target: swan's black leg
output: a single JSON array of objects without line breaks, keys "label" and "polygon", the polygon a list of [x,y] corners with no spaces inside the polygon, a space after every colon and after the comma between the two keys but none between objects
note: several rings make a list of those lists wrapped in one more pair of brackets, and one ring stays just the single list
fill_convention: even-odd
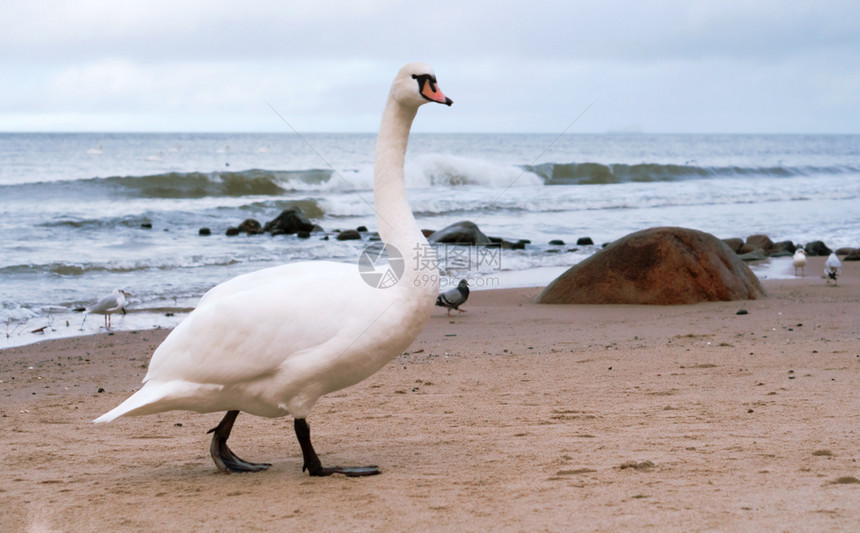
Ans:
[{"label": "swan's black leg", "polygon": [[310,438],[310,429],[305,419],[295,419],[294,424],[296,435],[302,450],[304,462],[302,470],[307,470],[310,476],[327,476],[338,473],[351,477],[367,476],[379,474],[380,472],[377,466],[355,467],[323,467],[320,460],[314,450]]},{"label": "swan's black leg", "polygon": [[232,429],[233,423],[240,412],[237,410],[228,411],[218,426],[208,431],[207,433],[214,433],[210,447],[210,453],[218,469],[224,472],[233,473],[255,472],[267,469],[271,465],[266,463],[253,463],[247,462],[237,457],[229,448],[226,443]]}]

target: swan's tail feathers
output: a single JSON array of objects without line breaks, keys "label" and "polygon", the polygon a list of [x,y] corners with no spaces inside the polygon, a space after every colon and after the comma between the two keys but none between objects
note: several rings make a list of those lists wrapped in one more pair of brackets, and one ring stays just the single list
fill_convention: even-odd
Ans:
[{"label": "swan's tail feathers", "polygon": [[121,416],[134,416],[150,414],[183,408],[188,398],[200,392],[202,385],[183,381],[175,381],[159,382],[149,381],[138,391],[115,408],[94,420],[95,423],[110,422]]}]

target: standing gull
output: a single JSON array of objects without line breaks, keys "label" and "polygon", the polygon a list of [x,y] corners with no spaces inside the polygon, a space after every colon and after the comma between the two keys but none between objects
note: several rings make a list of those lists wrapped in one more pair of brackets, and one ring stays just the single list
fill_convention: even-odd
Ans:
[{"label": "standing gull", "polygon": [[842,265],[835,252],[832,252],[829,256],[825,263],[824,272],[827,285],[832,281],[836,286],[838,276],[841,275],[841,269]]},{"label": "standing gull", "polygon": [[803,248],[798,248],[795,252],[793,256],[792,263],[794,267],[795,271],[795,276],[799,275],[798,274],[798,269],[800,269],[800,276],[802,277],[804,274],[804,269],[807,262],[806,253]]},{"label": "standing gull", "polygon": [[129,293],[119,288],[115,288],[110,295],[104,296],[96,303],[83,309],[86,313],[81,325],[82,328],[88,314],[104,314],[104,325],[106,329],[110,329],[111,325],[111,314],[117,312],[126,313],[125,307],[127,303],[126,297],[131,295]]},{"label": "standing gull", "polygon": [[470,291],[467,281],[464,279],[459,282],[457,287],[448,290],[438,295],[434,305],[447,308],[449,318],[451,315],[451,310],[454,309],[461,313],[467,311],[458,308],[467,301]]},{"label": "standing gull", "polygon": [[[228,411],[218,426],[212,429],[210,453],[218,469],[228,472],[250,472],[266,469],[270,464],[245,462],[226,446],[229,435],[240,410],[262,417],[292,416],[304,463],[302,469],[317,477],[339,473],[352,477],[379,474],[378,467],[323,467],[313,448],[306,418],[316,401],[325,394],[351,386],[373,374],[408,347],[424,327],[432,311],[439,282],[429,283],[419,265],[409,264],[398,283],[382,290],[366,284],[354,264],[317,261],[287,264],[239,276],[207,291],[197,308],[155,350],[142,388],[114,409],[94,421],[107,423],[122,415],[144,415],[179,409],[200,412]],[[403,168],[410,128],[419,107],[428,102],[453,104],[438,88],[436,78],[429,64],[415,63],[404,66],[395,77],[383,113],[376,147],[374,195],[378,229],[383,242],[399,250],[431,249],[415,220],[406,199]]]}]

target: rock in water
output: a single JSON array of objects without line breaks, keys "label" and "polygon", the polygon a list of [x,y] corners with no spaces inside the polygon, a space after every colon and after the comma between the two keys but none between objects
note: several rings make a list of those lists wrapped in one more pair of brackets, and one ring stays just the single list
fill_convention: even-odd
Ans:
[{"label": "rock in water", "polygon": [[338,233],[336,238],[338,241],[351,240],[361,240],[362,238],[359,232],[355,230],[345,230],[339,233]]},{"label": "rock in water", "polygon": [[239,231],[246,233],[250,235],[254,235],[262,233],[262,228],[260,223],[254,219],[250,218],[243,221],[238,227]]},{"label": "rock in water", "polygon": [[579,264],[572,267],[547,286],[538,298],[537,303],[554,304],[643,304],[666,305],[688,304],[706,301],[723,301],[753,299],[764,296],[765,292],[755,275],[724,242],[709,234],[695,230],[673,227],[657,227],[637,232],[621,238]]},{"label": "rock in water", "polygon": [[293,234],[302,231],[314,232],[314,226],[298,207],[292,207],[284,210],[274,219],[265,224],[262,231],[269,232],[273,235],[288,234]]},{"label": "rock in water", "polygon": [[828,256],[833,250],[829,249],[823,241],[817,240],[806,244],[805,249],[808,255],[813,256]]},{"label": "rock in water", "polygon": [[759,235],[754,235],[748,236],[744,244],[737,252],[740,254],[744,254],[761,250],[764,255],[768,255],[774,248],[774,242],[766,235],[757,234]]},{"label": "rock in water", "polygon": [[481,231],[476,224],[470,221],[462,221],[453,224],[433,233],[428,239],[428,243],[443,243],[466,244],[487,244],[491,243],[490,238]]},{"label": "rock in water", "polygon": [[722,239],[725,244],[733,251],[737,253],[743,247],[744,243],[743,239],[737,238],[725,238],[727,239]]}]

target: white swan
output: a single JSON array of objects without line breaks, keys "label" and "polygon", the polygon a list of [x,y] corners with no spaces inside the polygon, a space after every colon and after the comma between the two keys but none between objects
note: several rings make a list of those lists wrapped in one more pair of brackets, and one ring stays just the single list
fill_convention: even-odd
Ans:
[{"label": "white swan", "polygon": [[[249,463],[237,458],[225,444],[239,411],[267,417],[293,416],[295,431],[303,453],[303,470],[316,477],[340,473],[352,476],[379,474],[377,467],[323,467],[312,446],[306,418],[315,402],[323,395],[352,385],[370,376],[407,348],[421,331],[432,312],[439,282],[425,283],[425,279],[438,279],[435,272],[422,271],[427,261],[406,261],[404,275],[394,286],[378,290],[362,280],[357,265],[320,261],[289,264],[240,276],[208,290],[197,307],[155,350],[142,388],[116,408],[94,420],[105,423],[123,415],[142,415],[177,409],[201,412],[229,411],[214,431],[210,452],[219,470],[239,472],[263,470],[270,465]],[[410,256],[420,250],[423,258],[431,258],[432,251],[414,219],[406,199],[403,168],[410,127],[419,106],[429,101],[452,105],[438,88],[430,65],[415,63],[403,67],[394,79],[382,117],[376,152],[374,194],[379,233],[383,241]]]}]

